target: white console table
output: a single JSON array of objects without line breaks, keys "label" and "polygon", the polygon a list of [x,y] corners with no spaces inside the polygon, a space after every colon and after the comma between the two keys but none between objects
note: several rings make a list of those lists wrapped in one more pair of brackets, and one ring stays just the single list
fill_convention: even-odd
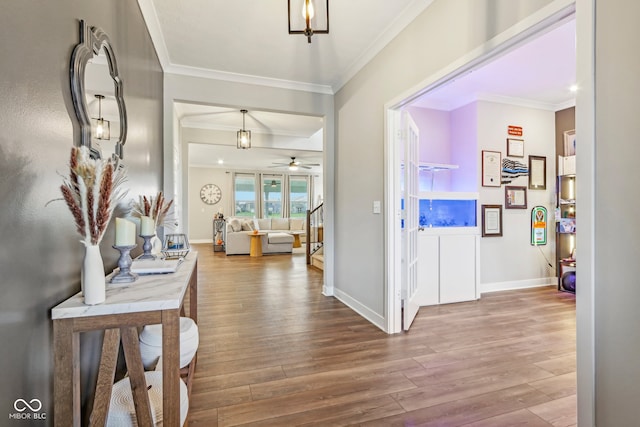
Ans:
[{"label": "white console table", "polygon": [[[187,315],[197,322],[197,252],[190,252],[176,272],[169,274],[140,276],[138,280],[126,286],[111,287],[107,284],[106,299],[104,303],[92,306],[85,305],[80,292],[52,309],[54,354],[54,426],[82,426],[80,398],[80,333],[95,330],[104,330],[101,358],[89,425],[104,425],[108,412],[120,342],[122,342],[134,400],[138,425],[152,425],[152,418],[138,340],[138,328],[150,324],[162,324],[163,420],[165,426],[180,426],[180,398],[179,383],[181,374],[179,368],[180,348],[180,315]],[[196,356],[184,372],[189,392],[196,361]],[[189,313],[184,313],[187,305]]]}]

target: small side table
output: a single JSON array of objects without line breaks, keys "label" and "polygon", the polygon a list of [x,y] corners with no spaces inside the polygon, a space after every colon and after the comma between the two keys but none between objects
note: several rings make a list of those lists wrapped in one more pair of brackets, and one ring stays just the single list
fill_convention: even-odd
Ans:
[{"label": "small side table", "polygon": [[292,235],[294,238],[293,244],[293,248],[300,248],[301,246],[301,244],[300,235],[304,233],[304,231],[300,230],[297,230],[293,231],[286,231],[287,233]]},{"label": "small side table", "polygon": [[266,233],[261,233],[247,232],[251,239],[250,246],[250,257],[262,257],[262,236],[266,235]]}]

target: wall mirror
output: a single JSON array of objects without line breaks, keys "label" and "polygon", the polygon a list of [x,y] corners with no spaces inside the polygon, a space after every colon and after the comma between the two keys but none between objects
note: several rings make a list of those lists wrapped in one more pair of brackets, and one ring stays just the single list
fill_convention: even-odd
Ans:
[{"label": "wall mirror", "polygon": [[80,128],[80,137],[76,145],[89,147],[93,158],[104,158],[113,157],[119,160],[124,158],[124,145],[126,140],[127,126],[127,117],[123,95],[122,82],[119,76],[116,58],[110,41],[106,33],[99,28],[88,26],[82,19],[79,26],[80,40],[72,52],[70,68],[70,80],[73,104]]}]

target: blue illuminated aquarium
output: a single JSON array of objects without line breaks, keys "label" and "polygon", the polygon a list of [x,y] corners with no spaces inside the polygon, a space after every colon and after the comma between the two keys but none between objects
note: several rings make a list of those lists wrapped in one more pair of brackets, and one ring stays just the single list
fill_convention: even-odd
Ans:
[{"label": "blue illuminated aquarium", "polygon": [[436,199],[421,199],[419,205],[419,226],[427,228],[454,227],[477,227],[477,210],[476,208],[477,200],[458,200]]}]

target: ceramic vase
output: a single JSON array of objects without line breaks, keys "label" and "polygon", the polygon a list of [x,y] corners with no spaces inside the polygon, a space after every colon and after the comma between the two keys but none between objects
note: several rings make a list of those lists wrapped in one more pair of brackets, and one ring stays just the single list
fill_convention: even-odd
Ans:
[{"label": "ceramic vase", "polygon": [[85,247],[85,255],[83,260],[81,276],[81,285],[85,304],[90,305],[100,304],[105,301],[106,293],[106,286],[103,261],[101,255],[99,245],[90,245]]},{"label": "ceramic vase", "polygon": [[160,256],[162,252],[163,243],[162,240],[158,237],[158,233],[156,231],[156,234],[151,238],[151,242],[152,246],[151,253],[153,255]]}]

